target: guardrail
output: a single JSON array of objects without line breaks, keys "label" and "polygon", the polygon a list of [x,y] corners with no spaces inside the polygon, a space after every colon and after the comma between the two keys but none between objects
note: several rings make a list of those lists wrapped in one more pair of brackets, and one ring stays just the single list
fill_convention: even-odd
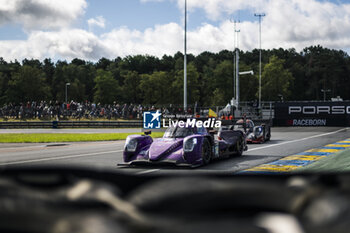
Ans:
[{"label": "guardrail", "polygon": [[142,127],[142,121],[48,121],[42,122],[0,122],[0,129],[19,128],[138,128]]}]

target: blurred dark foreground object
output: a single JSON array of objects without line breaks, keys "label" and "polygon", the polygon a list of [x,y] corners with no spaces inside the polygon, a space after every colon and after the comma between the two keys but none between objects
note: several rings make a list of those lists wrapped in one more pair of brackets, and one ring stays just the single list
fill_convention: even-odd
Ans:
[{"label": "blurred dark foreground object", "polygon": [[0,171],[0,232],[51,232],[56,233],[77,232],[96,232],[100,233],[111,232],[197,232],[210,233],[228,232],[251,233],[277,232],[282,233],[309,233],[350,232],[350,174],[321,174],[257,176],[229,175],[218,174],[189,176],[131,175],[110,171],[57,168],[15,168]]}]

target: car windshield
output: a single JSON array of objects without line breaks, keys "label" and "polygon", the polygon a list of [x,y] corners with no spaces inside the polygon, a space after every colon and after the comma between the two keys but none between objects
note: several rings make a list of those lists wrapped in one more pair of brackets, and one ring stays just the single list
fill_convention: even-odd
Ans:
[{"label": "car windshield", "polygon": [[164,134],[163,138],[183,138],[191,135],[194,134],[194,130],[193,128],[179,127],[171,127],[167,128]]}]

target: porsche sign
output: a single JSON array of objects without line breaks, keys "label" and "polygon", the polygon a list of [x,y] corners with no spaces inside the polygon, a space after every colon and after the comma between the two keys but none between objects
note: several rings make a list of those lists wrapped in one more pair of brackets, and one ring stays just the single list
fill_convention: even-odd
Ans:
[{"label": "porsche sign", "polygon": [[278,126],[350,126],[350,102],[285,102],[283,103],[275,103],[275,115],[274,124]]},{"label": "porsche sign", "polygon": [[350,114],[350,106],[289,106],[288,109],[288,114],[291,115],[299,113],[300,114],[307,115],[324,114],[333,115],[346,114]]}]

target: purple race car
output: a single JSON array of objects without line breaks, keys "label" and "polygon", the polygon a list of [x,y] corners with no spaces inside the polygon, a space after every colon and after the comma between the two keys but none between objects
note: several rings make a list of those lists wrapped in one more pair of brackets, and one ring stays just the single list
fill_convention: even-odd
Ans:
[{"label": "purple race car", "polygon": [[150,132],[145,133],[145,135],[129,135],[126,141],[123,155],[124,163],[118,165],[145,165],[149,164],[185,166],[195,167],[207,164],[213,159],[223,157],[227,157],[233,155],[242,155],[243,151],[247,149],[245,136],[241,131],[231,130],[220,130],[217,139],[215,139],[215,132],[209,133],[206,128],[188,127],[183,127],[176,126],[172,127],[169,127],[164,134],[163,138],[153,140],[151,136],[149,136]]}]

